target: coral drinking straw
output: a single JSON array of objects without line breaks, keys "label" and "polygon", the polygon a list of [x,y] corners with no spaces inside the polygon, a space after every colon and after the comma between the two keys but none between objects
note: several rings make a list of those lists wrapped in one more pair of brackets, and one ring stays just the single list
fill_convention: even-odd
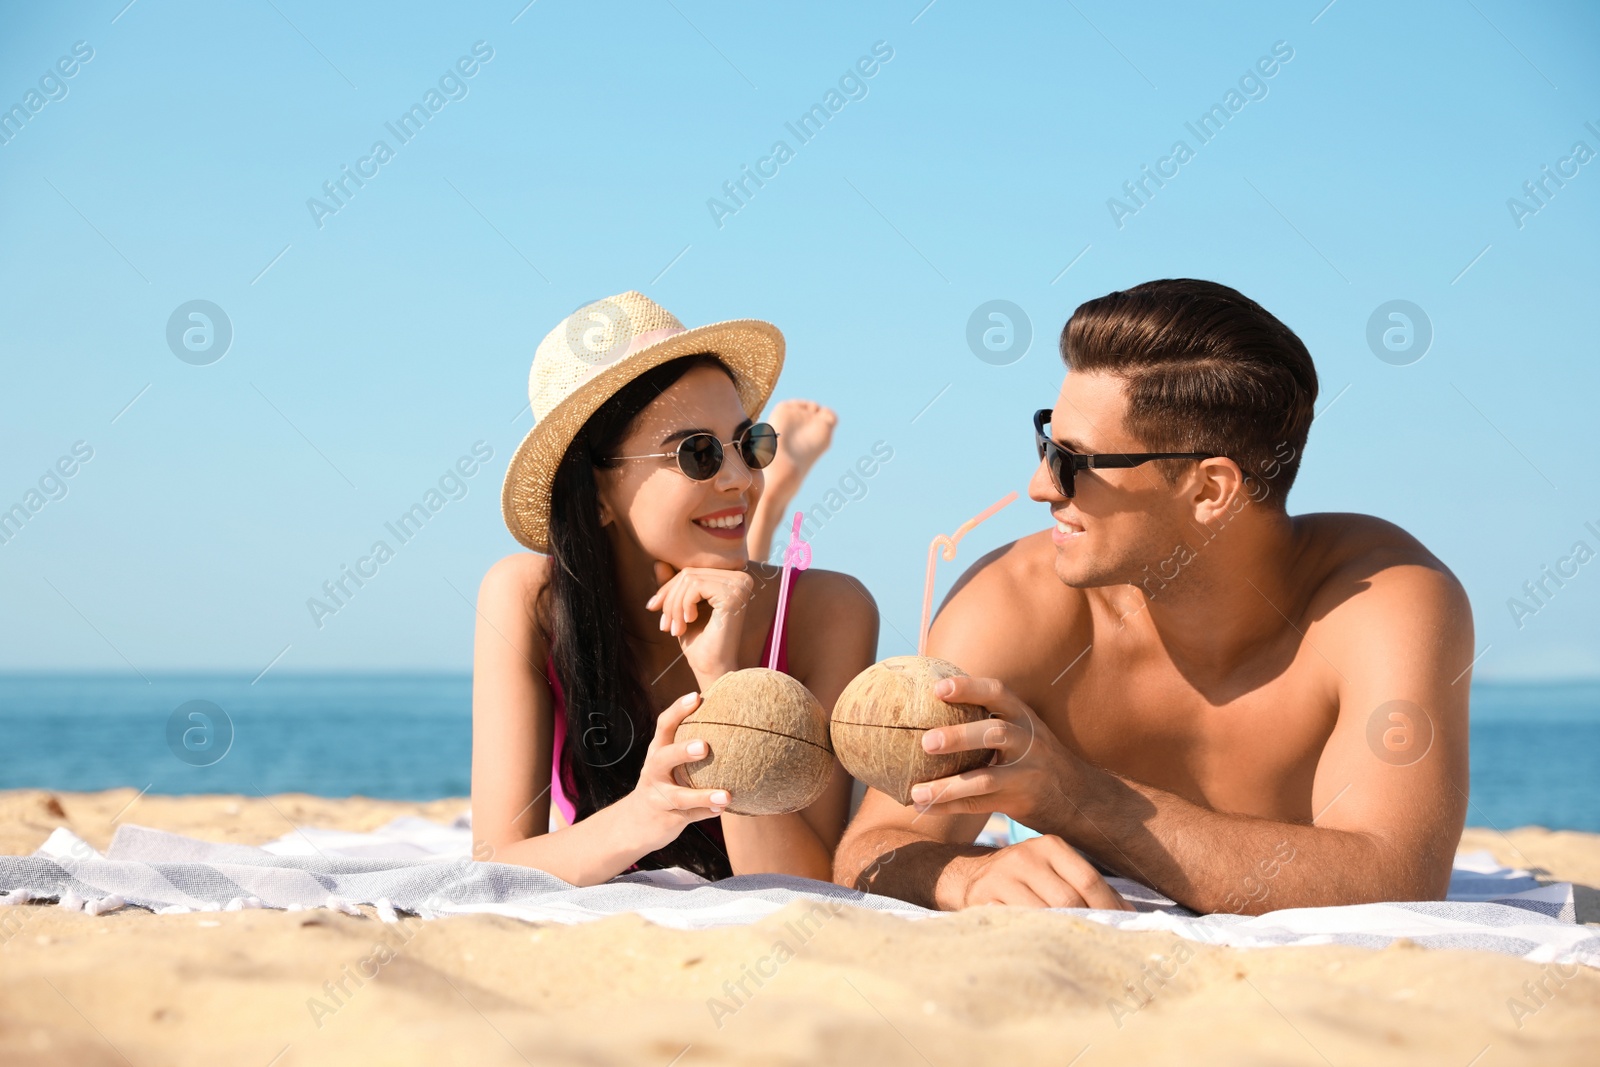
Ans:
[{"label": "coral drinking straw", "polygon": [[925,656],[931,620],[932,600],[938,551],[942,545],[944,560],[954,561],[957,545],[964,535],[1017,499],[1019,494],[1013,490],[1008,495],[973,518],[962,524],[953,535],[937,535],[930,544],[927,566],[920,632],[917,652],[918,656]]},{"label": "coral drinking straw", "polygon": [[784,622],[791,569],[796,571],[808,568],[812,561],[811,547],[802,537],[800,531],[804,514],[801,510],[794,514],[790,541],[785,550],[782,576],[767,668],[776,670]]}]

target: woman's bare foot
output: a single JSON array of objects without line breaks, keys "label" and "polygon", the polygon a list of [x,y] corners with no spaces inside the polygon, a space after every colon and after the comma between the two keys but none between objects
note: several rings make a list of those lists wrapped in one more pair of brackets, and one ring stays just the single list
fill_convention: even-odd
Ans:
[{"label": "woman's bare foot", "polygon": [[747,548],[751,559],[765,561],[770,554],[773,535],[804,480],[817,459],[828,449],[838,420],[833,410],[810,400],[792,399],[779,402],[766,418],[778,431],[778,453],[765,472],[765,490],[750,521]]},{"label": "woman's bare foot", "polygon": [[768,420],[779,432],[779,453],[769,471],[787,460],[797,487],[820,456],[829,448],[837,419],[836,413],[831,409],[809,400],[791,399],[776,404]]}]

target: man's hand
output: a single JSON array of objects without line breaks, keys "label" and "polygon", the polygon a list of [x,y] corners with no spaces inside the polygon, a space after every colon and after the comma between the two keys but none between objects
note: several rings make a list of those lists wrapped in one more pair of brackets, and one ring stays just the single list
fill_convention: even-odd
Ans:
[{"label": "man's hand", "polygon": [[921,739],[926,752],[937,753],[989,749],[995,753],[990,765],[913,787],[912,802],[922,814],[940,816],[1001,812],[1039,830],[1067,826],[1072,805],[1068,799],[1082,770],[1081,760],[1065,748],[1025,703],[995,679],[960,676],[943,680],[936,684],[934,694],[948,703],[966,703],[985,707],[994,718],[926,731]]},{"label": "man's hand", "polygon": [[1102,877],[1089,862],[1056,836],[1042,836],[961,861],[963,878],[948,887],[953,891],[950,906],[962,908],[987,904],[1003,904],[1032,907],[1134,910]]}]

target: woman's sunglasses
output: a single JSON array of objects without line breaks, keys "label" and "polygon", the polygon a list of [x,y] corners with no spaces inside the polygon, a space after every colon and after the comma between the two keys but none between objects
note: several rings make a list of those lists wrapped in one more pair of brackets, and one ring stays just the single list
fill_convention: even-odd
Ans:
[{"label": "woman's sunglasses", "polygon": [[724,444],[736,447],[745,465],[751,470],[762,470],[774,460],[777,451],[778,431],[765,422],[752,424],[725,444],[709,433],[697,433],[684,438],[674,452],[611,457],[612,461],[658,458],[675,458],[682,473],[695,482],[713,479],[721,470],[725,457]]},{"label": "woman's sunglasses", "polygon": [[1045,431],[1045,427],[1052,419],[1051,409],[1040,409],[1034,413],[1033,420],[1038,455],[1049,471],[1055,487],[1064,497],[1073,498],[1075,491],[1075,473],[1080,470],[1093,469],[1121,469],[1132,468],[1153,460],[1166,459],[1197,459],[1218,458],[1212,453],[1188,452],[1182,453],[1168,452],[1117,454],[1080,454],[1064,448],[1055,442]]}]

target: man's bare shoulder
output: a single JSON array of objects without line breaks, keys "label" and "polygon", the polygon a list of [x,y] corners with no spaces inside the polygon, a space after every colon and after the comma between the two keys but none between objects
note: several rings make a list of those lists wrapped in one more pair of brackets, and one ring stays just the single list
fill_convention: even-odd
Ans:
[{"label": "man's bare shoulder", "polygon": [[1396,524],[1373,516],[1353,513],[1321,513],[1299,516],[1293,520],[1300,559],[1307,567],[1305,574],[1322,576],[1324,582],[1396,577],[1395,572],[1409,568],[1421,568],[1454,583],[1454,576],[1445,565],[1414,536]]},{"label": "man's bare shoulder", "polygon": [[954,584],[940,607],[941,613],[959,600],[965,605],[969,601],[980,600],[988,603],[1000,598],[1009,600],[1019,596],[1061,599],[1063,594],[1070,592],[1060,581],[1054,571],[1055,550],[1047,530],[1020,538],[990,551],[968,567]]},{"label": "man's bare shoulder", "polygon": [[1322,620],[1367,628],[1367,638],[1399,628],[1446,623],[1452,616],[1470,627],[1470,606],[1464,588],[1449,568],[1411,534],[1394,524],[1372,516],[1349,513],[1325,513],[1295,517],[1294,522],[1299,549],[1295,569],[1304,579],[1303,596],[1312,624]]},{"label": "man's bare shoulder", "polygon": [[1010,678],[1043,662],[1079,627],[1087,624],[1084,593],[1063,584],[1054,570],[1055,548],[1047,530],[1005,544],[975,561],[956,582],[940,607],[930,639],[930,651],[939,656],[941,649],[961,649],[970,663],[958,658],[957,663],[970,671]]}]

